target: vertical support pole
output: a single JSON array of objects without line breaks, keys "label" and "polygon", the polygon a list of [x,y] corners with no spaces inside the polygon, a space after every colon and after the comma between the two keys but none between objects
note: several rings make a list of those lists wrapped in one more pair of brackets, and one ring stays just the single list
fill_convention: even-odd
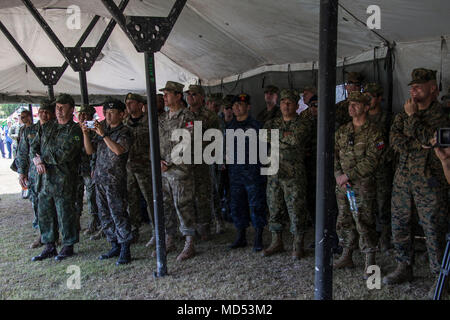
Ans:
[{"label": "vertical support pole", "polygon": [[333,227],[333,206],[330,200],[334,198],[334,149],[335,115],[336,69],[337,43],[337,30],[338,0],[320,0],[320,6],[319,71],[319,106],[318,110],[317,151],[316,223],[315,242],[315,300],[332,300],[332,262],[331,231]]},{"label": "vertical support pole", "polygon": [[55,100],[54,91],[53,85],[48,85],[48,92],[49,100],[51,101]]},{"label": "vertical support pole", "polygon": [[31,103],[27,106],[29,107],[29,112],[30,110],[32,121],[33,119],[33,115],[32,104]]},{"label": "vertical support pole", "polygon": [[144,52],[145,61],[146,83],[147,104],[149,128],[151,165],[153,193],[153,200],[155,231],[156,245],[157,270],[154,275],[157,277],[162,277],[167,275],[167,265],[165,239],[165,223],[163,207],[163,202],[160,159],[161,160],[159,145],[158,117],[156,103],[156,89],[155,68],[154,53],[150,52]]},{"label": "vertical support pole", "polygon": [[88,92],[87,83],[86,72],[84,71],[80,71],[79,73],[80,87],[81,93],[82,105],[89,105]]}]

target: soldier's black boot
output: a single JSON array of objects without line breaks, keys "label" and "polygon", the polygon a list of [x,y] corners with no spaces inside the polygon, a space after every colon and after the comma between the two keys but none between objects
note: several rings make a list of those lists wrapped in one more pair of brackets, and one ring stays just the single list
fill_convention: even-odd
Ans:
[{"label": "soldier's black boot", "polygon": [[244,228],[242,229],[238,229],[237,237],[235,241],[229,246],[230,249],[234,249],[244,247],[247,245],[246,236],[246,229]]},{"label": "soldier's black boot", "polygon": [[110,258],[119,256],[120,254],[121,249],[117,241],[112,241],[114,242],[111,242],[112,247],[108,253],[100,255],[99,258],[101,260],[110,259]]},{"label": "soldier's black boot", "polygon": [[253,252],[258,252],[263,250],[263,239],[262,241],[263,229],[261,228],[256,228],[255,231],[255,236],[254,241]]},{"label": "soldier's black boot", "polygon": [[50,258],[57,255],[58,254],[54,243],[47,243],[46,246],[40,255],[36,256],[32,258],[32,261],[40,261],[45,259]]},{"label": "soldier's black boot", "polygon": [[121,246],[119,259],[117,260],[116,265],[118,265],[127,264],[131,262],[130,245],[129,243],[123,243],[119,246]]},{"label": "soldier's black boot", "polygon": [[61,250],[60,252],[55,258],[56,261],[61,261],[65,259],[66,258],[73,256],[74,252],[73,251],[73,245],[68,245],[70,246],[64,246]]}]

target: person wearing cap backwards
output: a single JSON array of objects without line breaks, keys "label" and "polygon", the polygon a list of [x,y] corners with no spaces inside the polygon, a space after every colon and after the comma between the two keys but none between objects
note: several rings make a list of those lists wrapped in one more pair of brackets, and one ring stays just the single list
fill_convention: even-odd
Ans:
[{"label": "person wearing cap backwards", "polygon": [[[159,116],[159,128],[161,160],[163,201],[166,226],[166,237],[175,238],[177,224],[176,219],[178,218],[180,231],[185,238],[185,245],[183,250],[177,257],[177,261],[182,261],[191,258],[195,256],[194,237],[196,233],[196,221],[194,187],[194,169],[192,164],[182,162],[177,165],[179,159],[172,158],[172,152],[179,141],[171,141],[171,137],[174,130],[179,129],[186,129],[189,133],[192,147],[195,116],[191,111],[183,106],[182,102],[184,85],[172,81],[168,81],[165,87],[159,90],[164,93],[164,103],[170,110]],[[170,243],[166,242],[166,252],[172,251],[176,247],[170,248]]]},{"label": "person wearing cap backwards", "polygon": [[[96,201],[103,231],[111,245],[111,250],[105,254],[99,256],[100,261],[119,256],[116,265],[126,264],[131,262],[130,244],[132,240],[131,226],[127,212],[126,164],[132,139],[129,129],[123,124],[123,120],[125,113],[125,105],[122,101],[115,99],[108,99],[103,105],[105,112],[105,126],[96,121],[94,125],[94,129],[87,128],[85,121],[82,125],[84,146],[88,155],[96,154],[96,158],[94,174],[94,180],[96,191]],[[97,135],[92,139],[89,134],[90,130],[94,131]]]},{"label": "person wearing cap backwards", "polygon": [[[35,137],[39,129],[53,119],[55,105],[47,99],[43,99],[40,104],[39,111],[38,110],[39,120],[37,123],[26,126],[23,131],[23,135],[20,141],[18,148],[16,160],[17,170],[19,174],[19,182],[22,188],[28,188],[30,192],[30,200],[32,204],[33,214],[34,212],[33,228],[38,228],[38,200],[37,185],[36,185],[38,177],[35,166],[32,160],[30,150],[31,143]],[[36,248],[42,245],[40,234],[30,246],[30,248]]]},{"label": "person wearing cap backwards", "polygon": [[[86,151],[83,145],[79,170],[79,180],[77,186],[77,193],[76,210],[78,215],[78,219],[80,219],[83,208],[83,201],[84,191],[86,188],[86,195],[88,208],[88,212],[91,218],[89,226],[84,233],[86,235],[94,235],[99,228],[100,230],[100,220],[98,214],[98,209],[96,204],[95,185],[92,178],[92,172],[94,171],[95,161],[94,156],[87,155]],[[95,108],[88,105],[82,105],[78,113],[78,117],[80,128],[85,121],[92,121],[96,112]],[[96,135],[94,131],[89,131],[88,133],[91,139]]]},{"label": "person wearing cap backwards", "polygon": [[391,115],[380,107],[384,91],[382,86],[377,83],[369,83],[364,86],[364,92],[368,94],[371,98],[368,116],[368,120],[378,127],[383,134],[383,139],[385,143],[385,149],[383,156],[375,173],[376,179],[376,199],[377,209],[376,214],[377,228],[380,232],[379,243],[379,248],[383,253],[392,248],[391,241],[391,210],[390,206],[392,189],[393,169],[393,164],[394,156],[392,148],[389,147],[389,133],[391,124]]},{"label": "person wearing cap backwards", "polygon": [[[142,224],[142,220],[140,204],[141,199],[140,194],[142,194],[147,204],[147,211],[151,219],[152,226],[154,225],[153,220],[153,208],[152,183],[150,161],[149,127],[147,114],[143,112],[143,106],[146,102],[142,96],[132,93],[128,93],[125,98],[125,102],[129,116],[125,121],[125,125],[129,130],[133,141],[130,147],[127,164],[128,209],[133,237],[133,242],[137,242],[139,238],[139,229]],[[154,246],[155,242],[154,231],[152,235],[149,246]]]},{"label": "person wearing cap backwards", "polygon": [[[345,89],[347,93],[347,96],[349,96],[351,92],[361,92],[362,87],[363,75],[358,72],[346,72],[345,77],[346,75],[346,80]],[[348,109],[349,103],[348,98],[336,104],[336,119],[335,117],[336,124],[335,131],[341,126],[346,124],[353,120],[349,115]]]},{"label": "person wearing cap backwards", "polygon": [[[230,192],[231,200],[230,209],[233,222],[237,230],[237,235],[235,241],[229,246],[230,250],[247,246],[246,234],[246,230],[251,222],[255,230],[255,234],[253,247],[253,251],[257,252],[263,250],[262,236],[264,227],[267,223],[267,210],[265,186],[266,182],[265,177],[261,175],[261,165],[259,161],[255,164],[251,164],[249,159],[250,149],[249,138],[246,136],[244,146],[238,145],[238,140],[236,136],[234,138],[234,154],[228,154],[228,147],[226,158],[234,158],[233,164],[227,164],[230,182]],[[258,137],[261,127],[261,123],[252,118],[249,113],[250,109],[250,96],[245,93],[234,96],[233,102],[233,112],[235,117],[228,125],[226,129],[232,129],[236,134],[236,130],[241,129],[245,132],[248,130],[255,130]],[[237,149],[245,146],[245,164],[238,164],[238,154]]]},{"label": "person wearing cap backwards", "polygon": [[[363,277],[367,280],[367,267],[376,264],[375,255],[377,248],[377,238],[375,222],[375,206],[376,192],[374,175],[385,146],[382,133],[376,126],[367,120],[367,114],[369,110],[371,97],[366,94],[356,91],[350,93],[348,98],[349,106],[348,111],[352,121],[340,127],[335,134],[335,155],[334,166],[336,182],[336,196],[339,211],[336,228],[339,236],[342,240],[343,252],[340,258],[334,263],[333,268],[354,267],[352,256],[353,251],[357,246],[357,240],[359,235],[359,247],[362,253],[365,253],[365,267]],[[346,194],[348,186],[352,188],[355,194],[357,211],[350,211],[350,206]]]},{"label": "person wearing cap backwards", "polygon": [[[79,231],[77,227],[77,215],[75,211],[76,183],[82,143],[82,133],[80,127],[73,120],[73,114],[75,105],[74,100],[70,95],[60,94],[56,101],[55,113],[57,121],[48,123],[44,130],[39,130],[31,145],[31,155],[40,179],[37,190],[38,194],[38,209],[39,227],[41,234],[41,240],[46,246],[42,253],[31,260],[38,261],[55,256],[55,260],[60,261],[73,255],[73,245],[79,241]],[[58,254],[55,244],[59,237],[58,229],[61,233],[63,247]]]},{"label": "person wearing cap backwards", "polygon": [[[284,221],[284,209],[286,206],[290,222],[290,230],[293,235],[293,239],[292,257],[296,259],[301,259],[304,255],[304,236],[307,229],[307,224],[308,216],[306,202],[306,180],[305,163],[304,165],[306,143],[310,140],[311,128],[309,122],[301,120],[300,116],[296,112],[298,105],[299,96],[297,92],[285,89],[280,92],[280,105],[282,117],[267,121],[264,126],[264,129],[277,129],[279,132],[279,169],[276,174],[268,176],[267,191],[267,201],[270,215],[269,222],[269,229],[272,233],[272,242],[270,246],[263,251],[263,256],[270,256],[284,251],[282,236]],[[271,136],[267,141],[271,143]]]},{"label": "person wearing cap backwards", "polygon": [[396,284],[413,280],[412,257],[414,253],[411,236],[411,222],[413,204],[417,209],[420,223],[424,231],[431,273],[435,275],[439,274],[445,241],[445,235],[447,223],[447,185],[443,175],[441,163],[434,153],[430,142],[438,128],[443,127],[449,124],[442,107],[436,99],[436,93],[438,89],[436,81],[436,71],[422,68],[412,70],[412,80],[409,84],[411,97],[404,103],[404,111],[396,115],[390,131],[390,144],[394,150],[399,153],[399,162],[394,177],[391,205],[392,221],[392,233],[397,263],[397,269],[382,279],[384,284]]},{"label": "person wearing cap backwards", "polygon": [[[196,219],[197,223],[197,231],[203,241],[208,240],[210,236],[210,226],[212,218],[215,214],[212,183],[212,179],[209,165],[203,163],[201,164],[194,164],[195,198],[195,210],[197,215]],[[220,129],[220,124],[219,119],[215,112],[212,111],[204,106],[204,89],[199,85],[190,85],[188,89],[185,93],[187,94],[187,102],[189,106],[189,110],[194,114],[195,120],[202,123],[202,136],[207,129]],[[221,220],[216,219],[217,224],[216,228],[220,230],[222,229]],[[204,147],[210,143],[206,141],[202,141]]]},{"label": "person wearing cap backwards", "polygon": [[269,85],[264,88],[264,99],[267,107],[260,111],[256,117],[256,120],[262,123],[263,126],[266,121],[273,119],[281,117],[281,113],[280,108],[277,104],[279,92],[279,88],[273,85]]}]

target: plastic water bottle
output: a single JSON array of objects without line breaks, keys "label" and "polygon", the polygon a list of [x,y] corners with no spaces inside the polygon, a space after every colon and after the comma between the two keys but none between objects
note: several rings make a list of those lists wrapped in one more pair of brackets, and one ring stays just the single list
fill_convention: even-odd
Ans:
[{"label": "plastic water bottle", "polygon": [[358,211],[358,208],[356,203],[356,199],[354,191],[348,183],[346,186],[347,190],[346,194],[349,202],[350,207],[350,211],[356,213],[357,215]]}]

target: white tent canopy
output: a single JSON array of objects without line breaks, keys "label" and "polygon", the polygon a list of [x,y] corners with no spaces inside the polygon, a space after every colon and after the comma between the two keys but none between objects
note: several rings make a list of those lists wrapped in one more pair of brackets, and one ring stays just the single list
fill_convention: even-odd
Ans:
[{"label": "white tent canopy", "polygon": [[[188,84],[201,80],[204,85],[215,85],[225,82],[267,71],[286,71],[289,64],[291,70],[310,70],[313,63],[317,66],[319,47],[319,0],[188,0],[166,43],[160,53],[156,54],[156,70],[157,88],[162,87],[168,79]],[[407,94],[407,82],[413,67],[424,67],[442,71],[444,90],[450,83],[450,60],[445,46],[441,49],[441,39],[448,39],[450,35],[450,0],[420,0],[340,0],[338,32],[338,60],[347,64],[373,60],[373,48],[380,47],[378,55],[383,54],[384,39],[395,44],[394,105],[404,100]],[[102,57],[87,74],[89,95],[121,95],[130,91],[145,92],[144,56],[138,53],[120,28],[117,25],[102,51]],[[100,0],[83,1],[79,0],[32,0],[35,6],[65,46],[74,46],[95,14],[102,17],[83,46],[95,46],[111,17]],[[61,66],[64,59],[42,29],[19,0],[1,0],[0,5],[0,19],[31,59],[38,66]],[[0,34],[0,93],[5,97],[18,96],[23,97],[45,95],[47,88],[43,86],[5,37]],[[152,16],[167,16],[175,0],[130,0],[125,15]],[[80,91],[78,75],[69,66],[55,88],[55,92],[65,92],[78,95]],[[366,11],[370,5],[378,5],[381,10],[381,29],[376,31],[380,37],[363,25],[370,15]],[[81,10],[81,30],[71,30],[65,25],[70,15],[64,9],[71,5],[78,5]]]}]

